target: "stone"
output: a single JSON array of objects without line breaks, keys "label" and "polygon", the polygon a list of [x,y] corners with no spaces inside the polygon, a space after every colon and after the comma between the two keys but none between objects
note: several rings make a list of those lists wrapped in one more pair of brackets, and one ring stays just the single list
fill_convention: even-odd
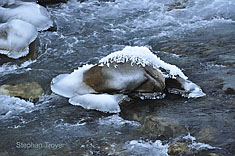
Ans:
[{"label": "stone", "polygon": [[118,93],[116,92],[123,93],[144,93],[163,92],[163,91],[165,87],[165,80],[162,75],[161,73],[149,66],[143,67],[136,65],[132,65],[129,63],[121,63],[117,64],[111,64],[109,67],[105,65],[104,66],[96,65],[88,70],[89,71],[84,72],[83,77],[83,82],[84,82],[93,89],[98,92],[113,93]]},{"label": "stone", "polygon": [[1,85],[0,88],[0,94],[5,95],[16,97],[19,97],[25,99],[36,99],[40,97],[44,92],[41,86],[36,82],[31,82],[29,83],[25,83],[14,85],[7,85],[9,84]]},{"label": "stone", "polygon": [[203,127],[196,135],[197,141],[199,142],[208,143],[212,142],[215,138],[215,129],[214,129],[211,127]]},{"label": "stone", "polygon": [[172,156],[187,155],[190,153],[189,146],[188,148],[187,144],[180,142],[175,142],[177,143],[170,144],[168,150],[168,154]]},{"label": "stone", "polygon": [[170,118],[166,117],[162,117],[154,115],[149,115],[151,116],[147,116],[142,122],[143,128],[144,131],[148,132],[152,135],[154,135],[158,137],[162,137],[168,139],[166,138],[170,138],[174,137],[174,138],[178,136],[186,133],[186,128],[183,126],[175,119]]},{"label": "stone", "polygon": [[223,85],[222,90],[227,94],[235,94],[235,75],[228,75],[230,76],[223,77]]}]

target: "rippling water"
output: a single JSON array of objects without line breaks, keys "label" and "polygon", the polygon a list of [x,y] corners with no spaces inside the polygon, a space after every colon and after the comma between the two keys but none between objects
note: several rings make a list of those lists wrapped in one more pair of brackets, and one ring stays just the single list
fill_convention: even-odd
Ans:
[{"label": "rippling water", "polygon": [[[46,6],[57,27],[57,32],[43,32],[39,33],[40,45],[39,56],[36,61],[29,61],[20,66],[13,63],[4,64],[0,68],[0,84],[34,81],[39,82],[45,91],[45,95],[41,97],[31,110],[26,109],[7,116],[2,112],[0,120],[0,132],[1,136],[0,151],[14,155],[29,155],[69,153],[76,155],[83,155],[87,154],[94,155],[166,155],[167,144],[176,138],[160,141],[159,138],[154,138],[140,130],[141,126],[140,122],[135,122],[137,116],[140,121],[149,115],[155,114],[179,120],[188,130],[191,134],[196,136],[199,131],[204,128],[214,129],[213,139],[207,142],[217,149],[206,150],[228,156],[235,154],[235,110],[234,95],[229,95],[222,89],[224,84],[235,85],[229,81],[235,77],[235,51],[235,0],[117,0],[108,2],[100,0],[88,0],[81,3],[75,0],[71,0],[67,3]],[[128,106],[122,106],[122,111],[120,115],[113,116],[99,112],[86,110],[70,105],[66,99],[51,93],[50,88],[51,79],[59,74],[68,73],[82,65],[92,63],[97,63],[99,59],[114,51],[121,49],[127,45],[147,46],[165,61],[176,65],[185,71],[188,77],[202,87],[208,97],[197,99],[186,99],[170,96],[163,100],[147,101],[134,101]],[[40,150],[36,148],[24,149],[15,147],[17,142],[28,143],[43,143],[48,142],[52,143],[63,144],[63,149],[44,148]],[[198,149],[198,155],[204,155],[203,151]],[[0,105],[7,105],[4,100]]]}]

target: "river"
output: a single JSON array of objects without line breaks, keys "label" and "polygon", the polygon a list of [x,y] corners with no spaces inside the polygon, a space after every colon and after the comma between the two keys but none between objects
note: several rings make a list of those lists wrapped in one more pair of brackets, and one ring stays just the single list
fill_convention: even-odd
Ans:
[{"label": "river", "polygon": [[[235,94],[235,0],[229,0],[105,0],[89,0],[82,2],[72,0],[68,2],[46,6],[57,28],[57,31],[46,31],[40,32],[38,37],[40,42],[38,58],[34,61],[28,61],[21,66],[13,63],[3,64],[0,68],[0,84],[10,83],[37,82],[42,86],[45,93],[34,103],[34,107],[20,111],[12,109],[13,113],[7,116],[3,113],[0,118],[0,155],[109,155],[129,155],[162,156],[168,155],[167,150],[172,142],[184,139],[188,136],[191,149],[190,155],[208,156],[214,154],[221,156],[231,156],[235,154]],[[146,46],[163,60],[169,63],[177,65],[194,82],[200,86],[207,96],[196,99],[190,99],[169,95],[165,99],[157,100],[134,100],[126,104],[121,105],[121,114],[108,114],[96,111],[88,110],[69,104],[67,99],[51,92],[50,86],[51,80],[59,74],[70,73],[82,65],[98,63],[100,59],[112,52],[123,49],[126,45],[133,46]],[[164,138],[153,135],[145,129],[144,122],[148,116],[158,116],[176,120],[188,131],[177,137]],[[8,105],[9,101],[3,101],[2,105]]]}]

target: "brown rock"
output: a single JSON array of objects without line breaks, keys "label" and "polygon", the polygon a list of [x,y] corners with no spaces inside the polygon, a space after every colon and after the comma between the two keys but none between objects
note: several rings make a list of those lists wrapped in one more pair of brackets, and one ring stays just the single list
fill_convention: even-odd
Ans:
[{"label": "brown rock", "polygon": [[20,97],[24,99],[35,99],[43,95],[43,90],[39,84],[35,82],[30,82],[32,83],[26,83],[14,85],[4,85],[0,86],[0,94],[5,95],[17,97]]},{"label": "brown rock", "polygon": [[136,65],[132,65],[129,63],[120,63],[118,64],[111,64],[109,67],[105,65],[103,66],[97,65],[88,70],[89,71],[84,72],[83,77],[83,81],[89,86],[98,92],[115,93],[144,93],[161,92],[164,90],[165,86],[165,82],[164,78],[161,73],[160,73],[155,69],[149,66],[145,67],[140,66]]},{"label": "brown rock", "polygon": [[153,135],[159,136],[163,136],[165,138],[176,137],[182,134],[186,133],[186,128],[180,124],[177,120],[171,118],[155,116],[156,115],[150,115],[145,118],[142,123],[143,127],[143,130],[148,132],[152,134]]},{"label": "brown rock", "polygon": [[187,155],[190,153],[189,147],[184,143],[178,142],[175,143],[170,145],[168,149],[168,154],[172,156]]}]

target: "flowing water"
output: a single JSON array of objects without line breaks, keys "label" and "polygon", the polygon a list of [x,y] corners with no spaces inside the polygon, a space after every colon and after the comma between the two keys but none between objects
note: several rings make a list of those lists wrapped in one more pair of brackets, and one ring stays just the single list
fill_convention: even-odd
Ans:
[{"label": "flowing water", "polygon": [[[75,0],[71,0],[67,3],[46,6],[57,27],[57,31],[52,32],[48,31],[39,33],[40,46],[38,58],[34,61],[29,61],[20,66],[13,63],[4,64],[0,68],[0,84],[36,81],[43,87],[45,94],[36,101],[33,108],[29,101],[25,107],[15,99],[2,100],[0,108],[8,109],[8,113],[0,112],[0,123],[0,155],[104,155],[145,155],[162,156],[167,155],[168,144],[180,138],[162,138],[154,137],[143,129],[142,121],[149,115],[155,115],[175,119],[181,123],[187,129],[187,133],[181,135],[187,137],[188,133],[192,142],[190,145],[196,155],[207,155],[211,153],[217,153],[218,155],[231,156],[235,154],[235,101],[234,91],[235,85],[235,0],[112,0],[108,1],[96,0],[88,0],[81,3]],[[112,52],[123,49],[126,45],[135,46],[146,46],[165,61],[176,65],[182,69],[188,78],[200,86],[208,96],[197,99],[187,99],[169,95],[163,100],[135,100],[121,106],[121,113],[116,115],[87,110],[69,104],[67,99],[51,93],[50,88],[50,82],[55,76],[65,73],[70,73],[75,69],[85,64],[95,64],[103,57]],[[10,102],[16,104],[11,106]]]}]

